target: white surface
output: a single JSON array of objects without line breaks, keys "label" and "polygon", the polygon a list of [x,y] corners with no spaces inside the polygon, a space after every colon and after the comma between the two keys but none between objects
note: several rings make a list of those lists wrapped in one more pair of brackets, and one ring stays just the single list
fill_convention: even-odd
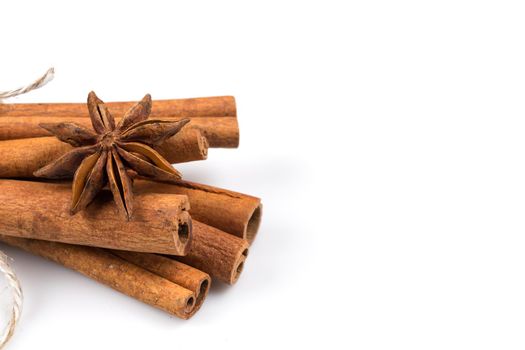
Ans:
[{"label": "white surface", "polygon": [[187,178],[262,196],[265,206],[262,226],[240,281],[232,288],[216,284],[202,309],[191,321],[181,321],[124,296],[66,269],[8,248],[25,289],[26,302],[20,326],[9,349],[209,348],[260,349],[321,345],[325,348],[379,349],[522,349],[525,345],[525,248],[525,102],[524,6],[520,1],[450,1],[260,2],[193,2],[184,6],[151,1],[127,2],[119,5],[94,0],[76,3],[6,1],[1,4],[2,49],[0,90],[27,83],[54,64],[58,73],[51,85],[18,101],[80,101],[93,89],[105,100],[133,100],[150,91],[155,99],[233,94],[237,99],[241,130],[241,147],[237,150],[210,150],[209,161],[179,166]]}]

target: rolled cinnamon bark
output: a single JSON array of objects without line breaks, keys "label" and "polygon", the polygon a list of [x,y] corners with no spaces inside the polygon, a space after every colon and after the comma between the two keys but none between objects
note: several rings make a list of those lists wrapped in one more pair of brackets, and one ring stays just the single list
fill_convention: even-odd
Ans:
[{"label": "rolled cinnamon bark", "polygon": [[137,194],[134,199],[134,216],[129,222],[117,214],[117,208],[109,191],[102,191],[90,205],[83,211],[74,215],[70,215],[71,189],[68,183],[51,183],[9,180],[0,180],[0,233],[6,235],[123,250],[181,255],[188,253],[191,239],[191,219],[188,213],[189,203],[187,197],[178,195],[154,194]]},{"label": "rolled cinnamon bark", "polygon": [[212,277],[229,284],[234,284],[238,279],[243,269],[248,253],[249,246],[247,241],[231,235],[220,230],[197,221],[193,221],[193,234],[194,238],[190,250],[186,256],[178,256],[173,258],[194,267],[211,275]]},{"label": "rolled cinnamon bark", "polygon": [[[71,145],[64,143],[53,137],[40,137],[38,138],[33,138],[6,140],[0,141],[0,177],[9,178],[31,178],[36,170],[51,162],[72,149]],[[156,149],[171,163],[178,163],[206,159],[208,146],[206,139],[202,136],[198,130],[183,130],[178,134],[168,140],[161,146]]]},{"label": "rolled cinnamon bark", "polygon": [[130,262],[183,287],[193,292],[195,297],[195,301],[191,307],[184,311],[185,318],[189,318],[198,311],[208,293],[211,282],[210,275],[183,263],[169,258],[154,254],[124,251],[112,250],[112,253]]},{"label": "rolled cinnamon bark", "polygon": [[208,149],[209,145],[207,140],[199,130],[185,128],[177,134],[159,146],[154,148],[167,160],[171,163],[180,163],[207,159]]},{"label": "rolled cinnamon bark", "polygon": [[[177,120],[183,118],[190,118],[189,128],[199,129],[207,139],[211,147],[217,147],[234,148],[239,146],[239,129],[237,120],[235,99],[231,96],[171,100],[154,100],[152,106],[151,119]],[[90,126],[87,108],[85,103],[40,103],[38,104],[4,104],[0,106],[0,140],[49,136],[47,131],[38,126],[43,122],[74,122],[86,126]],[[106,104],[112,113],[118,120],[136,102],[108,102]]]},{"label": "rolled cinnamon bark", "polygon": [[252,196],[219,188],[186,181],[180,181],[179,185],[164,184],[141,180],[136,180],[134,186],[136,191],[164,193],[179,194],[187,195],[191,204],[191,208],[190,212],[193,219],[220,229],[238,237],[246,239],[251,244],[254,240],[259,229],[262,213],[262,204],[260,199]]},{"label": "rolled cinnamon bark", "polygon": [[195,296],[192,291],[112,254],[105,249],[29,239],[0,235],[0,241],[28,252],[48,259],[85,275],[116,290],[150,305],[182,318],[186,319],[195,313]]},{"label": "rolled cinnamon bark", "polygon": [[[234,96],[216,96],[214,97],[188,98],[182,99],[153,100],[150,118],[157,119],[166,117],[181,118],[212,117],[236,117],[236,106]],[[38,115],[44,117],[83,117],[87,116],[87,111],[86,102],[80,103],[52,103],[2,104],[0,107],[0,115],[17,117],[24,116],[33,116]],[[124,102],[104,102],[114,116],[121,116],[137,102],[135,101],[128,101]]]}]

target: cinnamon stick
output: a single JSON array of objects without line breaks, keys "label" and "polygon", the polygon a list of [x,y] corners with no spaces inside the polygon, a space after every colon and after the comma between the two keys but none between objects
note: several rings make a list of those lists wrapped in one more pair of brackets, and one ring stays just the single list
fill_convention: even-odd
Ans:
[{"label": "cinnamon stick", "polygon": [[[32,178],[34,172],[72,149],[71,145],[64,143],[53,137],[40,137],[36,138],[17,139],[0,141],[0,177],[9,178],[15,177],[22,178]],[[202,160],[207,158],[207,141],[198,130],[191,129],[187,130],[183,129],[181,132],[168,140],[161,146],[156,149],[171,163],[177,163],[195,160]]]},{"label": "cinnamon stick", "polygon": [[112,254],[105,249],[29,239],[0,235],[0,241],[28,252],[48,259],[85,275],[116,290],[143,302],[184,319],[191,317],[196,311],[195,302],[195,295],[192,291]]},{"label": "cinnamon stick", "polygon": [[188,254],[184,256],[172,257],[179,261],[185,263],[209,274],[213,277],[228,284],[234,284],[240,276],[244,266],[248,253],[249,246],[247,241],[231,235],[220,230],[197,221],[193,221],[193,242]]},{"label": "cinnamon stick", "polygon": [[185,317],[190,317],[198,311],[208,293],[211,282],[210,275],[183,263],[169,258],[154,254],[113,250],[111,252],[119,257],[145,269],[181,286],[193,292],[195,299],[193,306],[184,312]]},{"label": "cinnamon stick", "polygon": [[[177,120],[183,118],[190,118],[189,127],[200,130],[207,139],[211,147],[217,147],[234,148],[239,146],[239,129],[237,120],[235,99],[231,96],[170,100],[153,100],[151,119]],[[74,122],[81,125],[90,126],[87,109],[85,103],[39,103],[37,104],[4,104],[0,106],[0,140],[49,136],[47,131],[38,126],[43,122]],[[108,102],[106,104],[118,120],[135,102]]]},{"label": "cinnamon stick", "polygon": [[[216,96],[214,97],[208,97],[177,99],[153,100],[151,115],[150,119],[157,119],[166,117],[181,118],[212,117],[236,117],[236,106],[234,96]],[[26,116],[39,115],[43,117],[83,117],[87,115],[87,110],[85,102],[80,103],[25,103],[1,104],[0,109],[0,115],[17,117]],[[127,101],[125,102],[106,102],[104,103],[111,111],[114,116],[122,116],[127,110],[133,106],[136,102]]]},{"label": "cinnamon stick", "polygon": [[159,146],[155,147],[158,152],[167,160],[171,163],[181,163],[207,159],[208,149],[209,145],[207,140],[198,129],[185,128],[177,134]]},{"label": "cinnamon stick", "polygon": [[138,180],[134,182],[137,191],[177,194],[182,194],[188,196],[191,206],[190,212],[193,219],[215,227],[236,236],[247,240],[251,244],[254,240],[258,231],[262,215],[262,204],[259,198],[236,192],[214,187],[187,181],[182,181],[177,185],[157,183],[149,181]]},{"label": "cinnamon stick", "polygon": [[189,203],[186,196],[148,193],[136,195],[134,201],[134,215],[130,222],[117,215],[117,208],[112,199],[110,191],[104,191],[82,212],[72,215],[70,213],[71,187],[66,183],[51,183],[9,180],[2,179],[0,185],[0,233],[7,235],[124,250],[181,255],[188,253],[191,236],[191,219],[188,213]]}]

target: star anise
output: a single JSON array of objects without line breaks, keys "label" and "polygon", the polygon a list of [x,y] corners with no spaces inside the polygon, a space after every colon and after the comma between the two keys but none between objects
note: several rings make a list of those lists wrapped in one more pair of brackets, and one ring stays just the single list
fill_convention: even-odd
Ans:
[{"label": "star anise", "polygon": [[76,147],[51,163],[36,171],[34,176],[56,179],[73,178],[71,211],[72,215],[83,210],[108,183],[119,212],[128,219],[132,217],[133,203],[132,181],[127,171],[134,172],[140,176],[156,181],[171,182],[179,180],[182,175],[152,147],[162,144],[166,139],[176,134],[190,119],[185,119],[178,121],[147,120],[151,111],[151,97],[148,93],[141,101],[128,110],[117,125],[103,101],[98,98],[93,91],[88,96],[87,104],[92,125],[95,132],[73,123],[44,123],[39,125],[53,134],[60,140]]}]

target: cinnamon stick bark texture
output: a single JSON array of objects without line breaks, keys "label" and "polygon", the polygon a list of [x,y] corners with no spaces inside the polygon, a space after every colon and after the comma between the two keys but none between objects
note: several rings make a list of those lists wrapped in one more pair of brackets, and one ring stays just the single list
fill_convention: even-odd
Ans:
[{"label": "cinnamon stick bark texture", "polygon": [[247,240],[251,244],[254,240],[258,231],[262,215],[262,204],[260,199],[256,197],[211,186],[204,185],[187,181],[180,181],[179,185],[164,184],[141,180],[137,180],[134,185],[137,192],[154,192],[161,193],[182,194],[188,196],[191,206],[190,212],[193,219],[212,226],[236,236]]},{"label": "cinnamon stick bark texture", "polygon": [[112,254],[106,250],[98,248],[72,245],[54,242],[50,242],[0,235],[0,241],[28,252],[45,258],[81,273],[120,292],[179,317],[186,319],[194,314],[195,296],[192,291]]},{"label": "cinnamon stick bark texture", "polygon": [[[34,172],[72,149],[71,145],[64,143],[53,137],[41,137],[34,138],[7,140],[0,141],[0,177],[9,178],[32,178]],[[207,158],[207,153],[208,145],[206,140],[199,131],[191,130],[183,130],[178,134],[168,140],[161,146],[157,149],[162,156],[171,163],[178,163],[196,160],[202,160]]]},{"label": "cinnamon stick bark texture", "polygon": [[[209,97],[178,99],[153,100],[151,119],[157,119],[166,117],[181,118],[210,117],[236,117],[236,106],[234,96],[217,96],[215,97]],[[38,115],[44,117],[86,117],[88,112],[86,108],[85,101],[81,103],[39,103],[17,104],[1,104],[0,109],[0,115],[16,117]],[[137,102],[127,101],[125,102],[105,102],[105,104],[115,116],[121,116]]]},{"label": "cinnamon stick bark texture", "polygon": [[220,230],[197,221],[193,221],[193,233],[194,237],[191,248],[186,256],[172,257],[177,260],[192,266],[209,274],[213,277],[228,284],[234,284],[240,276],[244,266],[248,253],[249,246],[247,241],[231,235]]},{"label": "cinnamon stick bark texture", "polygon": [[[237,120],[235,99],[231,96],[170,100],[153,100],[151,119],[176,120],[183,118],[191,118],[190,127],[201,131],[208,140],[211,147],[217,147],[234,148],[239,146],[239,129]],[[43,122],[74,122],[82,125],[89,126],[88,113],[85,103],[40,103],[38,104],[4,104],[0,106],[0,140],[49,136],[47,131],[38,126]],[[135,102],[110,102],[106,104],[118,120]]]},{"label": "cinnamon stick bark texture", "polygon": [[112,250],[112,253],[130,262],[183,287],[193,292],[195,299],[193,306],[184,311],[184,317],[189,318],[199,310],[208,293],[211,282],[210,276],[204,272],[178,261],[154,254],[124,251]]},{"label": "cinnamon stick bark texture", "polygon": [[171,138],[161,145],[154,148],[163,156],[163,157],[171,163],[180,163],[207,159],[209,145],[207,140],[198,129],[183,128],[178,134]]},{"label": "cinnamon stick bark texture", "polygon": [[72,215],[70,213],[71,189],[69,184],[50,183],[10,180],[0,180],[0,232],[6,235],[115,249],[181,255],[188,253],[191,237],[191,219],[188,212],[189,204],[187,197],[178,195],[154,194],[140,194],[135,197],[135,211],[132,219],[128,221],[119,216],[110,191],[104,191],[82,212]]}]

